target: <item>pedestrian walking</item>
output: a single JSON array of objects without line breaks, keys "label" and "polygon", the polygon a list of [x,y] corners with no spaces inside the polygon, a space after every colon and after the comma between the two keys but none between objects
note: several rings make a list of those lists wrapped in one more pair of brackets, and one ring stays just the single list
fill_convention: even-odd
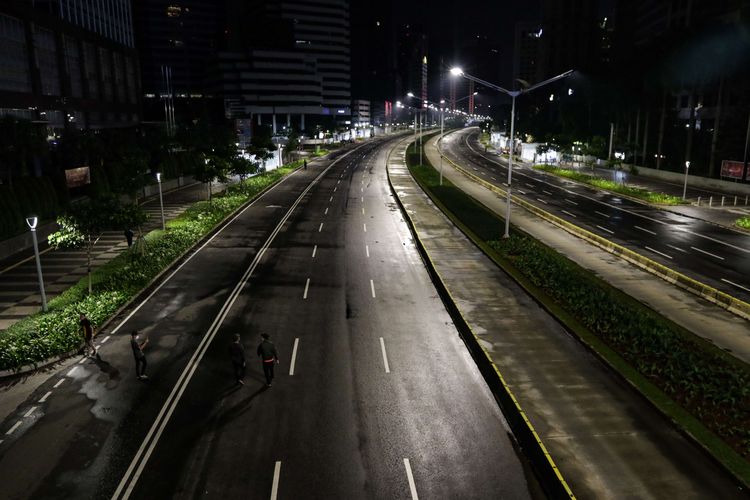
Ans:
[{"label": "pedestrian walking", "polygon": [[133,242],[134,233],[131,228],[126,228],[124,232],[127,244],[129,248],[132,246]]},{"label": "pedestrian walking", "polygon": [[303,161],[303,164],[304,170],[307,170],[307,162],[305,158]]},{"label": "pedestrian walking", "polygon": [[131,347],[134,355],[136,367],[136,374],[138,379],[143,380],[149,378],[146,374],[147,363],[145,355],[143,351],[144,347],[148,344],[148,338],[140,342],[139,333],[136,329],[131,332]]},{"label": "pedestrian walking", "polygon": [[97,354],[97,350],[93,342],[93,327],[90,321],[82,311],[79,315],[79,323],[81,331],[83,336],[84,342],[84,355],[88,356],[93,357]]},{"label": "pedestrian walking", "polygon": [[278,353],[274,344],[270,340],[269,334],[261,334],[262,340],[257,349],[257,354],[261,359],[267,387],[271,387],[274,374],[274,365],[279,363]]},{"label": "pedestrian walking", "polygon": [[233,367],[235,379],[238,384],[244,385],[245,369],[246,363],[243,345],[240,342],[240,334],[234,334],[232,342],[229,347],[229,354]]}]

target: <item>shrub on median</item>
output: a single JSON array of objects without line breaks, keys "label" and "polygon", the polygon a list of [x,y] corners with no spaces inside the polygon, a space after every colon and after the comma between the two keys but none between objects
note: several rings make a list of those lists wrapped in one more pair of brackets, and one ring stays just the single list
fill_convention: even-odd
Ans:
[{"label": "shrub on median", "polygon": [[448,181],[438,186],[438,172],[430,166],[417,166],[413,163],[408,167],[420,184],[481,241],[487,242],[491,249],[549,297],[638,372],[747,460],[750,455],[750,369],[743,363],[709,346],[652,310],[620,292],[554,250],[527,236],[514,233],[511,238],[498,241],[499,218]]},{"label": "shrub on median", "polygon": [[508,239],[490,242],[491,246],[510,262],[533,283],[540,288],[643,375],[744,456],[750,455],[750,372],[680,332],[650,309],[625,299],[598,278],[550,248],[529,237],[514,235]]},{"label": "shrub on median", "polygon": [[742,228],[750,230],[750,217],[741,217],[735,221],[736,225]]},{"label": "shrub on median", "polygon": [[87,280],[82,280],[49,302],[49,311],[28,317],[0,333],[0,370],[17,369],[24,365],[41,362],[52,357],[80,348],[82,340],[78,330],[78,312],[84,310],[94,325],[101,325],[120,307],[133,297],[157,275],[186,250],[210,231],[229,214],[262,190],[290,172],[295,167],[287,166],[247,179],[243,189],[233,189],[224,196],[215,197],[212,204],[204,201],[196,203],[177,218],[167,223],[168,231],[157,230],[147,234],[144,254],[131,250],[118,256],[94,271],[92,275],[93,293],[88,295]]},{"label": "shrub on median", "polygon": [[650,203],[668,205],[678,205],[684,202],[681,198],[663,193],[654,192],[617,183],[613,181],[586,174],[573,170],[557,167],[551,165],[537,164],[533,168],[564,177],[602,189],[641,199]]}]

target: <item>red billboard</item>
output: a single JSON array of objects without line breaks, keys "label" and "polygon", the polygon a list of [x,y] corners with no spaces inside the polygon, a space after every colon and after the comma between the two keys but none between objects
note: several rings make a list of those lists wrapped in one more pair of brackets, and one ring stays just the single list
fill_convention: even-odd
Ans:
[{"label": "red billboard", "polygon": [[743,178],[744,162],[740,161],[723,160],[721,167],[721,177],[723,177],[741,180]]}]

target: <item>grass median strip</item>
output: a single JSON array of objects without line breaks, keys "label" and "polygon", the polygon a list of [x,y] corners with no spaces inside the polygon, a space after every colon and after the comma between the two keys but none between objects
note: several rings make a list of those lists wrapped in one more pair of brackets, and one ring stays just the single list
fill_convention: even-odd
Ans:
[{"label": "grass median strip", "polygon": [[536,164],[533,168],[589,185],[594,187],[644,200],[650,203],[665,205],[678,205],[684,203],[681,198],[667,194],[654,192],[618,183],[613,181],[582,173],[574,170],[543,164]]},{"label": "grass median strip", "polygon": [[670,321],[545,245],[516,229],[508,240],[498,239],[503,220],[445,179],[440,187],[438,172],[430,166],[414,164],[414,154],[407,154],[413,176],[438,206],[491,258],[574,333],[682,429],[691,435],[746,484],[750,484],[750,367]]},{"label": "grass median strip", "polygon": [[0,332],[0,370],[16,370],[25,365],[43,362],[48,359],[79,348],[82,342],[78,322],[78,311],[85,312],[94,325],[101,325],[125,303],[140,292],[154,278],[184,252],[207,234],[231,213],[269,186],[299,167],[299,161],[281,168],[264,173],[246,180],[243,186],[233,185],[224,195],[215,197],[211,203],[205,201],[197,202],[176,218],[167,222],[167,231],[155,230],[145,236],[144,252],[131,250],[121,254],[94,271],[92,275],[93,290],[91,296],[87,292],[87,278],[83,279],[49,302],[49,312],[32,315]]}]

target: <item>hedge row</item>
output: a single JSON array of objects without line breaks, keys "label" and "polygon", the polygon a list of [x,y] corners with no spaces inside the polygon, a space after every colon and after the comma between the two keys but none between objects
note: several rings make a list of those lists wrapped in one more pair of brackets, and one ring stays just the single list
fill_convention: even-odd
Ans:
[{"label": "hedge row", "polygon": [[537,164],[532,168],[544,171],[555,175],[572,179],[579,182],[610,191],[637,198],[654,204],[677,205],[684,203],[681,198],[663,193],[654,192],[618,183],[613,181],[582,173],[577,171],[544,164]]},{"label": "hedge row", "polygon": [[489,242],[491,246],[511,262],[515,267],[659,388],[744,456],[750,455],[750,372],[681,332],[652,310],[622,299],[609,285],[550,248],[529,237],[514,235],[507,239]]},{"label": "hedge row", "polygon": [[680,406],[695,417],[747,460],[750,455],[750,367],[712,347],[642,304],[627,296],[549,247],[527,236],[514,232],[509,239],[498,240],[498,218],[448,181],[439,187],[437,171],[430,166],[410,166],[413,175],[459,220],[562,308]]},{"label": "hedge row", "polygon": [[736,225],[745,229],[750,229],[750,217],[741,217],[735,221]]},{"label": "hedge row", "polygon": [[21,177],[13,181],[12,185],[0,185],[0,239],[9,238],[26,230],[25,218],[29,215],[36,215],[42,220],[55,218],[58,206],[58,196],[50,177]]},{"label": "hedge row", "polygon": [[83,279],[50,302],[48,312],[28,317],[0,333],[0,370],[17,369],[24,365],[37,363],[80,347],[82,339],[78,331],[78,311],[84,311],[95,325],[101,324],[121,306],[133,297],[157,275],[187,249],[205,235],[229,214],[262,190],[294,169],[288,166],[247,179],[242,189],[235,189],[223,196],[215,197],[211,203],[204,201],[195,204],[178,217],[167,223],[167,231],[153,231],[146,236],[145,252],[141,254],[131,250],[116,257],[92,273],[93,294],[87,295],[87,278]]}]

